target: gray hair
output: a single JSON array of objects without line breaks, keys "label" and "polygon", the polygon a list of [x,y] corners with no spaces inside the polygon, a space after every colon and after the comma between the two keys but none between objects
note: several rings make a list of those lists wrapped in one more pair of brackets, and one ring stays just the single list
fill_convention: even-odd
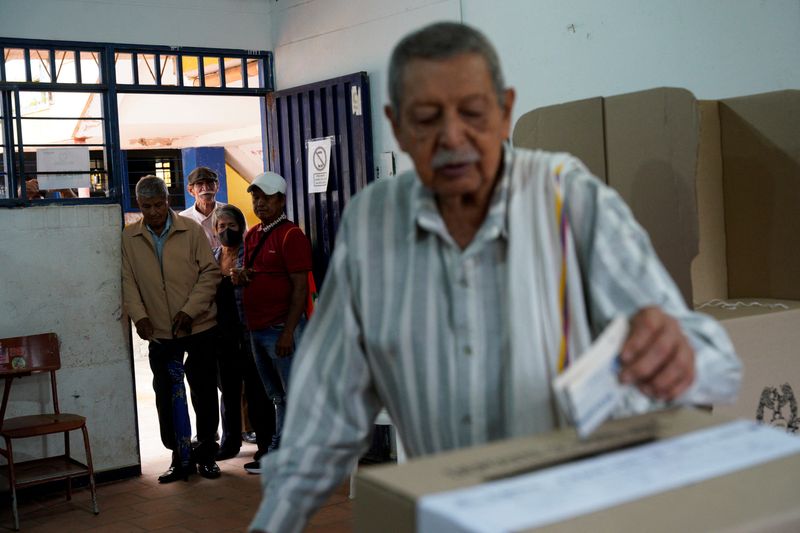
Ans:
[{"label": "gray hair", "polygon": [[221,217],[229,217],[235,220],[239,226],[241,231],[244,232],[246,228],[246,220],[241,210],[232,204],[226,204],[216,208],[212,214],[212,226],[216,232],[217,220]]},{"label": "gray hair", "polygon": [[442,60],[465,54],[477,54],[484,58],[500,105],[504,105],[505,93],[505,85],[499,59],[495,49],[484,34],[469,26],[452,22],[441,22],[432,24],[406,36],[397,44],[392,53],[389,66],[389,94],[390,104],[396,116],[399,116],[404,71],[408,63],[414,59]]},{"label": "gray hair", "polygon": [[164,180],[154,175],[146,175],[137,182],[135,189],[136,198],[168,198],[168,191]]}]

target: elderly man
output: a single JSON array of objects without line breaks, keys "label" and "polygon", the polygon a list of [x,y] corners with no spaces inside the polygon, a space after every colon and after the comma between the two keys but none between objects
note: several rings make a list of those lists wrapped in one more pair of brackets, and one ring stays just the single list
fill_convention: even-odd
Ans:
[{"label": "elderly man", "polygon": [[[122,261],[123,299],[128,314],[134,323],[138,335],[149,342],[149,361],[151,366],[162,444],[172,451],[171,467],[158,478],[162,484],[186,478],[195,471],[195,462],[201,475],[207,478],[217,478],[221,473],[213,458],[216,451],[215,432],[219,422],[213,337],[216,324],[215,298],[220,272],[201,227],[193,221],[177,216],[169,208],[165,182],[156,176],[145,176],[136,184],[136,197],[143,216],[142,220],[124,228],[122,236]],[[197,424],[198,446],[191,450],[191,430],[184,384],[184,373],[189,383]]]},{"label": "elderly man", "polygon": [[[244,269],[230,269],[234,283],[245,285],[243,292],[243,307],[257,369],[275,409],[275,431],[268,451],[273,452],[280,446],[293,353],[303,325],[308,293],[308,274],[312,267],[310,243],[299,227],[287,219],[284,212],[286,185],[284,178],[272,172],[265,172],[255,177],[246,191],[252,194],[253,211],[261,222],[246,233],[244,245]],[[247,472],[258,474],[261,470],[260,460],[262,453],[258,453],[252,462],[245,465]]]},{"label": "elderly man", "polygon": [[219,186],[218,174],[213,170],[203,165],[194,169],[187,177],[187,188],[189,192],[195,199],[194,205],[180,212],[180,215],[191,219],[200,224],[204,231],[212,249],[220,246],[220,242],[212,223],[212,215],[215,209],[225,204],[216,201],[216,196]]},{"label": "elderly man", "polygon": [[373,420],[385,405],[411,457],[549,430],[564,423],[554,408],[551,380],[618,314],[630,318],[631,332],[623,347],[621,380],[635,385],[617,415],[640,412],[668,402],[704,404],[732,398],[740,381],[740,365],[722,328],[708,317],[688,311],[645,236],[619,197],[596,179],[573,156],[512,149],[507,145],[515,93],[504,85],[497,54],[481,33],[460,24],[440,23],[407,36],[395,47],[389,69],[390,105],[385,109],[400,147],[411,156],[416,171],[370,185],[348,205],[316,312],[298,349],[281,452],[265,457],[264,498],[250,528],[278,533],[297,531],[344,477],[367,446]]}]

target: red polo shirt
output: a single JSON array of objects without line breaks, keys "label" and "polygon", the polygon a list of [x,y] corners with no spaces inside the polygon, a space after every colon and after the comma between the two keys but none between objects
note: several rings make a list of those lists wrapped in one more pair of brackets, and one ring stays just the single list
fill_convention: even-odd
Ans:
[{"label": "red polo shirt", "polygon": [[[284,221],[274,228],[267,234],[265,243],[257,250],[258,242],[265,237],[260,223],[246,232],[244,243],[245,264],[254,270],[251,281],[243,290],[243,303],[248,330],[257,330],[285,322],[288,314],[292,288],[289,274],[310,271],[312,267],[310,242],[299,227],[290,221]],[[254,251],[258,252],[256,257],[251,257]]]}]

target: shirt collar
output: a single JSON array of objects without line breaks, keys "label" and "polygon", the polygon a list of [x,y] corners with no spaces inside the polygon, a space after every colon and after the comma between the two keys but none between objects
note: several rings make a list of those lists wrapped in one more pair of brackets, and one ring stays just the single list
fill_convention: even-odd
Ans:
[{"label": "shirt collar", "polygon": [[[503,143],[503,166],[498,182],[495,187],[486,216],[474,240],[488,240],[499,237],[507,238],[508,234],[506,211],[507,212],[510,170],[512,163],[512,151],[508,143]],[[411,227],[410,238],[416,236],[418,230],[435,233],[451,241],[450,237],[437,206],[433,192],[422,184],[418,177],[413,183],[411,198],[412,217],[415,223]]]},{"label": "shirt collar", "polygon": [[195,213],[195,216],[203,220],[204,221],[210,218],[213,214],[215,209],[219,206],[219,202],[215,201],[214,207],[208,215],[206,215],[199,211],[198,207],[197,206],[197,202],[196,200],[192,207]]},{"label": "shirt collar", "polygon": [[168,211],[168,214],[164,228],[159,236],[156,234],[149,225],[145,224],[144,225],[150,234],[155,238],[162,238],[167,235],[172,226],[172,213]]}]

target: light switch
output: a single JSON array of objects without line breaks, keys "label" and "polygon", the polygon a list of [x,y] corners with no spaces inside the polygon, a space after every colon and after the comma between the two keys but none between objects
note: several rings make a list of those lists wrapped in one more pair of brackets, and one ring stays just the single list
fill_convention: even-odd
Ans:
[{"label": "light switch", "polygon": [[393,176],[396,174],[394,153],[391,151],[387,152],[381,152],[379,159],[378,178]]}]

